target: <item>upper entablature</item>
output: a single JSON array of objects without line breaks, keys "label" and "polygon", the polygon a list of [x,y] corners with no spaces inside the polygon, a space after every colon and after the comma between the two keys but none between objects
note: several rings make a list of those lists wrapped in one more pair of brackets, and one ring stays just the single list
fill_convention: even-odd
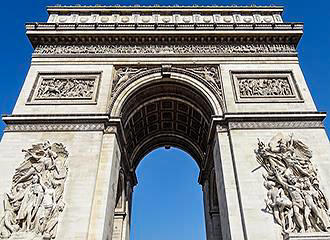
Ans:
[{"label": "upper entablature", "polygon": [[224,23],[283,23],[282,17],[283,7],[277,6],[52,6],[47,9],[49,14],[48,23],[121,23],[128,24],[133,23],[137,24],[142,23],[158,24],[156,23],[181,24]]}]

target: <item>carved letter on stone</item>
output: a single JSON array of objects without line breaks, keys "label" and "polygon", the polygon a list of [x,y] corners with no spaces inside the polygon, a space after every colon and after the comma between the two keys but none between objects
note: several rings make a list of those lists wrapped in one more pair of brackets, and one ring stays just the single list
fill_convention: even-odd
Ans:
[{"label": "carved letter on stone", "polygon": [[312,153],[308,147],[299,140],[294,139],[293,136],[285,136],[282,134],[278,134],[270,140],[267,146],[259,140],[258,147],[255,151],[257,160],[267,173],[263,176],[265,180],[264,185],[268,191],[266,201],[266,210],[272,213],[277,224],[281,225],[284,233],[305,232],[327,232],[330,226],[329,211],[329,203],[319,186],[319,179],[317,175],[317,171],[311,161],[312,157]]},{"label": "carved letter on stone", "polygon": [[64,145],[60,143],[52,143],[46,142],[33,145],[31,149],[21,150],[26,153],[24,160],[16,170],[12,180],[12,186],[9,192],[5,194],[4,201],[4,213],[0,220],[0,239],[8,239],[13,240],[15,239],[30,240],[55,239],[57,230],[58,219],[65,206],[63,199],[64,188],[68,172],[67,160],[68,153]]}]

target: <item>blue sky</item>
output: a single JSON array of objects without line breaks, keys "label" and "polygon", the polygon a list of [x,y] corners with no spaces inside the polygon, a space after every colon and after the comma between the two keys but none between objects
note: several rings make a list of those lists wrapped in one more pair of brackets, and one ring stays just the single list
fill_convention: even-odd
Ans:
[{"label": "blue sky", "polygon": [[[88,5],[101,4],[108,5],[115,4],[130,5],[134,4],[147,5],[157,4],[162,5],[171,5],[175,4],[184,5],[196,4],[201,5],[210,5],[214,4],[221,5],[285,5],[284,20],[294,22],[305,22],[305,33],[298,48],[300,63],[307,82],[317,107],[319,111],[330,111],[330,102],[328,98],[330,94],[330,22],[330,1],[318,0],[312,2],[307,0],[242,1],[212,1],[208,0],[200,1],[119,1],[67,1],[35,0],[33,1],[2,1],[1,8],[2,36],[0,40],[2,48],[0,60],[1,64],[0,113],[11,113],[28,70],[32,51],[32,47],[25,35],[24,22],[46,21],[47,17],[45,6],[59,4],[65,5],[76,4]],[[194,161],[186,154],[179,150],[174,149],[168,150],[158,149],[147,156],[141,163],[137,171],[139,183],[134,192],[132,240],[177,240],[196,240],[204,239],[204,219],[202,205],[202,197],[201,188],[197,183],[198,169]],[[326,121],[327,132],[330,126],[330,117]],[[0,126],[0,138],[4,125],[1,121]]]}]

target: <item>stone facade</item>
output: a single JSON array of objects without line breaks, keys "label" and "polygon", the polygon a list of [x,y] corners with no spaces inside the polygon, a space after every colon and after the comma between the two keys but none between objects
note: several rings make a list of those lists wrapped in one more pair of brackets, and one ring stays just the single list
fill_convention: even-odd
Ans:
[{"label": "stone facade", "polygon": [[6,195],[0,199],[5,205],[0,211],[0,239],[45,239],[128,240],[130,235],[131,211],[133,188],[137,182],[135,170],[145,154],[158,147],[171,146],[182,148],[195,159],[200,169],[199,181],[203,188],[207,239],[239,240],[330,239],[328,197],[330,193],[329,141],[323,126],[325,114],[317,111],[299,65],[296,48],[302,35],[302,23],[283,23],[281,7],[177,7],[56,6],[48,8],[49,18],[46,23],[26,23],[27,35],[34,49],[31,66],[12,114],[2,117],[7,125],[0,147],[1,193]]}]

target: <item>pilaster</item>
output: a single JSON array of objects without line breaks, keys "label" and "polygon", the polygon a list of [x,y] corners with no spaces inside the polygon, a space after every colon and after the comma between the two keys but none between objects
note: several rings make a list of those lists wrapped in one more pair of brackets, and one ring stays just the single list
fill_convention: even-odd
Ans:
[{"label": "pilaster", "polygon": [[93,203],[91,211],[91,216],[89,228],[88,240],[103,240],[108,239],[112,236],[115,204],[115,199],[117,187],[121,154],[120,152],[116,135],[116,126],[108,126],[104,131],[102,142],[100,157],[95,188]]}]

